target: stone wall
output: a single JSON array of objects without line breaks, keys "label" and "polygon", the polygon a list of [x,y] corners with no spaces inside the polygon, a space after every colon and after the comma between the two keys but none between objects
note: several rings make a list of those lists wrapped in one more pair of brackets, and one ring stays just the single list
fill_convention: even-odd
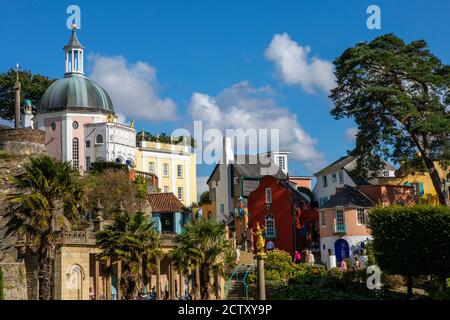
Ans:
[{"label": "stone wall", "polygon": [[0,130],[0,149],[4,153],[11,155],[23,155],[27,156],[29,155],[41,153],[45,151],[45,132],[40,130],[36,130],[29,128],[22,128],[20,129],[6,129]]},{"label": "stone wall", "polygon": [[27,289],[26,276],[25,265],[23,261],[21,262],[0,262],[0,267],[3,273],[3,286],[4,300],[27,300]]},{"label": "stone wall", "polygon": [[[15,190],[11,182],[11,178],[19,175],[24,172],[24,166],[28,161],[30,156],[46,153],[44,144],[45,132],[28,128],[26,129],[0,129],[0,265],[6,266],[3,270],[3,276],[8,282],[7,286],[11,288],[6,290],[5,294],[8,299],[37,299],[37,262],[28,255],[20,257],[16,248],[17,240],[14,236],[5,236],[5,228],[6,220],[4,216],[8,196],[15,192]],[[24,260],[17,260],[20,258],[25,258]],[[23,285],[25,288],[25,294],[23,291]]]}]

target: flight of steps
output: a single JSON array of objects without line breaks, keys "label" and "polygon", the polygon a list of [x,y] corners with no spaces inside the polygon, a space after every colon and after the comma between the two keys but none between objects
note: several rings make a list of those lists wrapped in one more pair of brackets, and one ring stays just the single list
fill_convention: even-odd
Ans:
[{"label": "flight of steps", "polygon": [[[243,280],[246,273],[249,268],[251,269],[249,274],[255,272],[255,255],[252,253],[241,251],[240,256],[239,263],[240,267],[237,278],[238,280],[234,276],[231,287],[228,292],[226,299],[229,300],[246,300],[245,287]],[[248,299],[251,300],[253,299],[251,292],[249,287]]]}]

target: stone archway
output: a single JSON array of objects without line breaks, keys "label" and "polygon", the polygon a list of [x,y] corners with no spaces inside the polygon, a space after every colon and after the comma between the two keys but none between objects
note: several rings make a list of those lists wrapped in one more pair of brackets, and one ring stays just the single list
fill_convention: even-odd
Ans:
[{"label": "stone archway", "polygon": [[68,267],[66,275],[67,277],[67,282],[66,282],[68,293],[68,298],[71,300],[83,300],[85,294],[86,294],[83,290],[83,282],[85,275],[83,269],[79,264],[73,264]]}]

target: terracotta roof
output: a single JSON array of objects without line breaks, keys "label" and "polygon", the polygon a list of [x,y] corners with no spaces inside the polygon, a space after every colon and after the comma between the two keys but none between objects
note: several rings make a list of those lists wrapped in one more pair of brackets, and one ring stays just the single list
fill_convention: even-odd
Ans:
[{"label": "terracotta roof", "polygon": [[174,212],[183,212],[188,210],[178,199],[173,193],[154,193],[149,195],[148,199],[153,213]]}]

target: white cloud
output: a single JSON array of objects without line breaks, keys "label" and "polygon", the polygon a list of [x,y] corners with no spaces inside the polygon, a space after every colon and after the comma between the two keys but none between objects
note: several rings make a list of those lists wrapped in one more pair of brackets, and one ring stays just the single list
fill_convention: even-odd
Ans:
[{"label": "white cloud", "polygon": [[305,164],[309,169],[313,170],[322,165],[324,157],[316,148],[317,141],[313,138],[300,126],[296,115],[287,109],[277,106],[272,90],[268,87],[254,88],[248,81],[243,81],[225,89],[215,97],[202,93],[195,92],[192,96],[189,107],[189,111],[193,120],[203,120],[203,129],[214,128],[221,130],[224,134],[226,129],[279,129],[280,141],[280,149],[292,152],[290,157]]},{"label": "white cloud", "polygon": [[354,127],[349,127],[351,128],[347,128],[345,134],[348,141],[355,141],[356,139],[356,134],[358,133],[358,129]]},{"label": "white cloud", "polygon": [[201,177],[197,177],[197,196],[198,200],[200,199],[200,195],[204,192],[209,190],[207,183],[206,183],[209,177],[205,176],[199,176]]},{"label": "white cloud", "polygon": [[321,90],[328,94],[331,89],[335,86],[335,77],[333,72],[334,68],[331,62],[316,57],[308,58],[312,48],[308,46],[302,47],[295,41],[290,38],[288,34],[284,33],[282,34],[275,34],[265,53],[266,58],[274,62],[277,70],[277,76],[285,83],[291,85],[299,85],[308,93],[313,93],[317,90]]},{"label": "white cloud", "polygon": [[168,120],[175,120],[176,116],[176,106],[173,100],[169,98],[160,98],[158,91],[159,84],[157,80],[155,68],[147,63],[139,61],[135,63],[128,63],[126,59],[122,56],[107,57],[99,55],[92,55],[89,59],[92,65],[92,71],[89,78],[98,83],[107,90],[113,102],[115,110],[120,119],[128,118],[133,119],[157,121]]}]

